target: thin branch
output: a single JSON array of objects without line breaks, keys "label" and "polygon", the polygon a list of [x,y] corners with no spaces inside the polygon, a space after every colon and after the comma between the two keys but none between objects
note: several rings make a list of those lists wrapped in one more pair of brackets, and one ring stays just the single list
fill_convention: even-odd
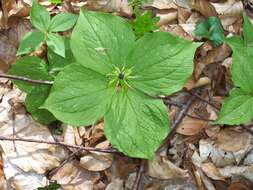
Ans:
[{"label": "thin branch", "polygon": [[186,104],[183,105],[181,110],[178,114],[176,118],[171,127],[171,130],[169,134],[166,138],[163,143],[160,147],[159,150],[163,149],[166,145],[170,144],[171,139],[172,140],[176,133],[176,131],[179,125],[183,119],[186,115],[190,107],[195,100],[197,98],[194,96],[190,96],[190,97],[186,103]]},{"label": "thin branch", "polygon": [[200,100],[208,104],[218,110],[220,110],[220,108],[211,102],[207,100],[206,100],[196,93],[190,91],[186,91],[193,96],[194,96]]},{"label": "thin branch", "polygon": [[39,80],[35,80],[25,77],[13,75],[11,75],[0,73],[0,78],[3,78],[10,79],[23,81],[29,83],[36,84],[51,85],[53,84],[53,81],[47,81]]},{"label": "thin branch", "polygon": [[40,140],[31,139],[15,138],[6,137],[0,136],[0,140],[10,141],[14,141],[31,142],[37,143],[50,144],[60,146],[72,148],[84,151],[93,151],[97,152],[112,153],[121,153],[115,149],[111,148],[107,148],[105,149],[101,148],[87,147],[75,145],[68,144],[61,142],[56,142]]},{"label": "thin branch", "polygon": [[142,175],[144,171],[145,165],[145,160],[142,160],[140,166],[136,175],[136,178],[132,188],[134,190],[138,190],[140,185],[140,180],[141,182]]}]

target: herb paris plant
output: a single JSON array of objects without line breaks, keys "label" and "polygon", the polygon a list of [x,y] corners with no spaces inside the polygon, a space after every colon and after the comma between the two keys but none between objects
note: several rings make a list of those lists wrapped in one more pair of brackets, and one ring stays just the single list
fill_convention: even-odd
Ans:
[{"label": "herb paris plant", "polygon": [[69,13],[61,13],[55,16],[51,19],[48,11],[35,0],[33,0],[32,7],[30,13],[31,24],[39,31],[32,31],[25,35],[21,43],[17,52],[17,55],[21,55],[29,53],[34,51],[38,49],[45,42],[49,48],[57,54],[65,58],[65,51],[64,38],[55,32],[59,32],[68,30],[73,27],[77,20],[77,16],[73,14]]},{"label": "herb paris plant", "polygon": [[181,89],[192,73],[193,69],[192,59],[198,44],[187,41],[164,32],[159,32],[147,34],[135,42],[135,37],[130,25],[122,18],[105,13],[101,13],[82,10],[71,37],[71,46],[76,62],[66,67],[57,76],[49,96],[43,107],[53,113],[56,118],[66,123],[78,126],[94,124],[104,117],[105,127],[104,125],[105,134],[112,145],[124,153],[132,157],[151,158],[169,131],[169,124],[167,110],[161,99],[154,98],[161,95],[167,96]]},{"label": "herb paris plant", "polygon": [[253,76],[253,61],[252,63],[253,57],[253,26],[245,14],[244,16],[243,37],[235,36],[231,38],[226,39],[226,43],[232,48],[233,52],[232,59],[233,59],[232,70],[231,69],[232,75],[232,79],[236,87],[231,91],[229,97],[225,99],[220,112],[218,119],[216,123],[219,124],[227,124],[229,125],[244,124],[248,123],[253,117],[253,109],[252,111],[253,103],[253,84],[252,80]]}]

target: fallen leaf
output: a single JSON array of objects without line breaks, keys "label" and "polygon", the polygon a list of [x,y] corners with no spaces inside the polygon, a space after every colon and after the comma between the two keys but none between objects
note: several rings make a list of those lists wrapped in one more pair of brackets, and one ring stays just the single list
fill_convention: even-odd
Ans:
[{"label": "fallen leaf", "polygon": [[207,18],[213,16],[217,16],[217,13],[215,9],[211,3],[207,0],[189,0],[189,3],[192,9],[199,12],[204,16]]},{"label": "fallen leaf", "polygon": [[225,151],[236,152],[237,152],[246,148],[244,147],[249,147],[251,143],[252,137],[247,131],[243,130],[239,131],[233,128],[223,128],[219,133],[217,137],[216,143],[218,147]]},{"label": "fallen leaf", "polygon": [[124,185],[123,187],[124,183],[123,180],[119,179],[115,179],[109,184],[108,185],[105,190],[124,190]]},{"label": "fallen leaf", "polygon": [[232,183],[227,189],[228,190],[251,190],[251,189],[248,185],[241,182],[234,182],[236,183]]},{"label": "fallen leaf", "polygon": [[206,162],[208,163],[202,163],[201,166],[202,171],[210,178],[214,180],[225,180],[225,177],[221,175],[219,171],[215,165],[211,162]]},{"label": "fallen leaf", "polygon": [[188,171],[180,168],[175,165],[165,157],[157,157],[154,160],[149,162],[148,167],[147,175],[148,175],[155,178],[162,179],[167,179],[176,178],[178,177],[185,178],[189,177]]}]

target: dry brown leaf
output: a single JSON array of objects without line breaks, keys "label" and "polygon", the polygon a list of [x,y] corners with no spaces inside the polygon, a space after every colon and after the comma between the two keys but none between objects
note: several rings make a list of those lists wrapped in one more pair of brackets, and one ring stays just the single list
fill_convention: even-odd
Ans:
[{"label": "dry brown leaf", "polygon": [[253,165],[249,165],[251,166],[227,166],[223,168],[219,168],[220,173],[224,176],[229,178],[232,177],[236,177],[240,176],[244,177],[252,182],[253,182]]},{"label": "dry brown leaf", "polygon": [[217,13],[215,9],[211,3],[207,0],[189,0],[189,3],[192,9],[199,12],[204,16],[207,18],[213,16],[217,16]]},{"label": "dry brown leaf", "polygon": [[212,3],[212,4],[215,8],[218,14],[222,16],[223,17],[227,17],[240,16],[242,13],[244,9],[244,7],[242,1],[239,1],[231,0],[224,3]]},{"label": "dry brown leaf", "polygon": [[160,17],[160,19],[158,23],[157,22],[157,26],[167,25],[169,22],[173,22],[172,21],[177,19],[178,14],[176,10],[172,10],[174,11],[170,11],[169,13],[159,13],[158,12],[157,17]]},{"label": "dry brown leaf", "polygon": [[52,176],[51,180],[56,180],[58,184],[62,184],[61,185],[64,190],[93,190],[93,178],[97,177],[99,175],[95,173],[92,173],[86,170],[79,166],[78,162],[74,161],[72,161],[65,164],[65,165],[58,170],[56,174]]},{"label": "dry brown leaf", "polygon": [[221,175],[219,171],[215,165],[211,162],[207,162],[209,163],[202,163],[201,166],[202,171],[210,178],[214,180],[225,180],[225,177]]},{"label": "dry brown leaf", "polygon": [[252,139],[251,135],[248,132],[244,131],[239,131],[235,129],[231,128],[225,128],[221,130],[218,135],[217,138],[216,142],[217,146],[225,151],[237,152],[244,149],[245,147],[249,147]]},{"label": "dry brown leaf", "polygon": [[7,187],[6,180],[4,176],[3,165],[3,160],[1,154],[0,156],[0,189],[3,190],[7,189]]},{"label": "dry brown leaf", "polygon": [[170,25],[166,28],[166,32],[167,31],[177,36],[179,36],[187,40],[192,41],[194,40],[193,35],[192,37],[191,33],[186,32],[182,26],[180,25]]},{"label": "dry brown leaf", "polygon": [[176,178],[178,177],[185,178],[189,177],[188,171],[180,168],[175,165],[165,157],[157,157],[154,160],[149,162],[148,167],[147,175],[148,175],[155,178],[162,179],[167,179]]},{"label": "dry brown leaf", "polygon": [[251,190],[251,189],[248,185],[241,182],[235,182],[231,184],[227,189],[228,190]]},{"label": "dry brown leaf", "polygon": [[198,88],[203,86],[211,84],[211,82],[210,78],[206,77],[202,77],[197,80],[196,82],[193,77],[189,80],[188,80],[184,87],[188,90],[195,89],[193,88]]},{"label": "dry brown leaf", "polygon": [[152,7],[160,10],[165,9],[169,10],[170,9],[177,9],[177,7],[174,3],[173,0],[152,0],[151,2],[144,5],[144,7]]},{"label": "dry brown leaf", "polygon": [[105,190],[124,190],[124,186],[122,185],[124,185],[124,181],[120,179],[117,178],[113,180],[112,181],[110,184],[109,183]]}]

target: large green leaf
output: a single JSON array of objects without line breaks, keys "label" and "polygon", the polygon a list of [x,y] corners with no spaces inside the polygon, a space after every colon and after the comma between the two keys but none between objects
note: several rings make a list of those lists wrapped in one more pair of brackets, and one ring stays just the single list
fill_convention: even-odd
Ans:
[{"label": "large green leaf", "polygon": [[184,85],[191,75],[193,70],[193,60],[194,54],[198,44],[190,42],[163,32],[158,32],[151,34],[147,34],[143,37],[137,41],[127,60],[127,68],[132,68],[132,74],[133,78],[129,80],[130,85],[148,94],[153,96],[162,95],[169,95],[181,89]]},{"label": "large green leaf", "polygon": [[129,24],[120,17],[116,17],[110,14],[106,13],[101,13],[81,10],[76,26],[73,31],[71,39],[71,48],[76,59],[78,63],[82,64],[86,67],[103,74],[107,74],[113,69],[113,65],[121,67],[125,64],[125,60],[127,55],[131,49],[133,45],[134,41],[134,35]]},{"label": "large green leaf", "polygon": [[110,104],[111,99],[114,89],[108,87],[108,82],[105,76],[102,75],[81,65],[77,64],[72,64],[65,67],[63,71],[58,74],[56,78],[52,89],[50,94],[43,107],[49,110],[58,119],[69,124],[80,126],[81,125],[90,125],[95,123],[102,118],[108,108],[108,104]]},{"label": "large green leaf", "polygon": [[253,76],[253,64],[252,60],[253,58],[253,47],[245,46],[243,39],[240,37],[233,37],[226,40],[226,41],[232,49],[233,50],[232,61],[233,59],[232,70],[232,79],[235,85],[243,90],[248,93],[253,92],[253,84],[252,80]]},{"label": "large green leaf", "polygon": [[48,30],[50,23],[50,15],[48,11],[44,7],[39,4],[37,0],[33,0],[32,9],[31,7],[30,16],[31,22],[34,27],[41,31],[46,32]]},{"label": "large green leaf", "polygon": [[230,93],[229,97],[225,99],[224,103],[223,103],[221,111],[220,111],[218,120],[215,122],[218,124],[226,124],[231,125],[244,124],[249,122],[253,117],[253,96],[250,94],[244,92],[239,89],[233,89]]},{"label": "large green leaf", "polygon": [[253,26],[251,22],[248,17],[247,17],[245,13],[243,15],[244,20],[243,29],[244,39],[245,45],[252,44],[253,46]]},{"label": "large green leaf", "polygon": [[105,133],[111,144],[118,149],[127,155],[134,157],[145,158],[152,158],[154,155],[154,153],[168,133],[169,129],[168,115],[166,107],[161,100],[155,100],[147,96],[142,93],[135,91],[130,90],[126,93],[123,91],[114,95],[110,110],[108,112],[105,116]]},{"label": "large green leaf", "polygon": [[67,13],[62,13],[58,14],[54,17],[52,18],[51,23],[49,29],[50,32],[56,32],[65,31],[71,29],[75,24],[78,17],[77,15],[69,13],[65,12]]},{"label": "large green leaf", "polygon": [[45,34],[39,31],[33,31],[28,33],[27,33],[22,40],[20,44],[17,52],[17,56],[20,55],[29,53],[35,51],[39,48],[40,48],[43,43],[45,39]]},{"label": "large green leaf", "polygon": [[[12,66],[9,72],[9,74],[21,76],[36,80],[52,80],[52,78],[48,73],[48,67],[45,62],[41,59],[37,57],[30,56],[26,56],[22,58],[16,61],[17,62],[13,65]],[[19,81],[14,81],[15,84],[23,91],[27,93],[31,92],[35,85],[30,83]],[[40,86],[44,86],[46,85],[42,85],[36,84],[36,87]]]},{"label": "large green leaf", "polygon": [[37,87],[37,85],[27,96],[25,102],[25,106],[26,104],[27,111],[31,113],[34,120],[39,121],[39,122],[44,124],[48,124],[56,120],[56,118],[47,110],[38,108],[45,102],[45,101],[49,94],[50,90],[50,86]]},{"label": "large green leaf", "polygon": [[65,47],[64,38],[61,36],[57,34],[49,33],[48,35],[47,42],[46,40],[49,49],[50,49],[57,54],[63,57],[65,57]]}]

